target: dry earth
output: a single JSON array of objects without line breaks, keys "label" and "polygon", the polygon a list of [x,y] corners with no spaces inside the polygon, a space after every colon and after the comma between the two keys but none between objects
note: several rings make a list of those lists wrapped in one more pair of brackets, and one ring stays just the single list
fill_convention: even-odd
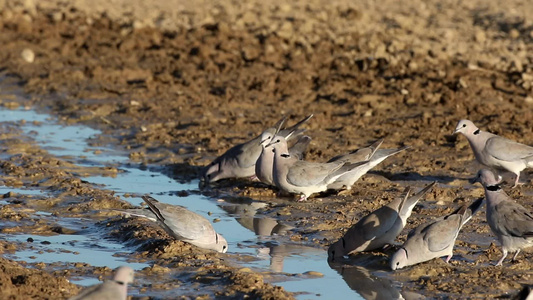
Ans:
[{"label": "dry earth", "polygon": [[[262,213],[295,225],[291,238],[324,248],[338,238],[355,220],[397,196],[406,184],[419,186],[436,179],[440,184],[414,212],[409,229],[430,217],[443,215],[483,195],[482,190],[466,182],[478,169],[465,138],[451,135],[458,119],[469,118],[482,128],[527,144],[533,144],[533,19],[533,1],[392,1],[292,1],[195,1],[189,5],[180,1],[112,1],[0,0],[0,69],[33,96],[26,103],[14,103],[12,99],[0,99],[3,106],[32,105],[62,118],[66,123],[83,123],[100,129],[110,137],[100,142],[128,149],[131,160],[157,166],[177,178],[187,180],[197,177],[201,167],[231,146],[251,138],[286,114],[296,120],[312,112],[314,116],[307,128],[313,139],[307,159],[321,161],[385,137],[384,148],[408,145],[413,148],[384,162],[357,184],[352,191],[336,195],[323,195],[298,204],[287,198],[276,198],[274,191],[259,184],[242,181],[225,181],[203,193],[215,197],[246,197],[268,201],[269,207]],[[532,283],[532,253],[521,254],[516,262],[507,261],[502,268],[489,265],[501,255],[481,212],[462,231],[452,263],[435,260],[389,275],[404,284],[404,288],[434,298],[491,298],[518,290],[521,284]],[[55,203],[28,202],[29,207],[48,206],[59,213],[84,214],[94,210],[128,205],[107,192],[84,183],[78,174],[85,172],[112,172],[117,170],[77,170],[16,137],[17,133],[5,128],[2,134],[2,181],[9,186],[32,185],[39,179],[58,191]],[[98,213],[95,219],[104,223],[111,233],[129,230],[128,241],[140,245],[140,256],[152,257],[165,268],[184,266],[196,268],[198,281],[212,286],[218,295],[271,298],[292,297],[282,289],[265,283],[262,275],[230,267],[220,257],[165,238],[157,245],[145,242],[164,234],[161,230],[146,230],[146,224]],[[15,284],[14,299],[67,297],[78,289],[70,285],[58,296],[56,279],[39,282],[12,280],[18,276],[49,276],[2,259],[0,285]],[[532,170],[522,173],[526,184],[515,189],[505,188],[517,201],[532,210]],[[2,221],[17,214],[15,204],[3,206]],[[386,269],[386,257],[377,252],[377,265]],[[30,226],[20,229],[35,232]]]}]

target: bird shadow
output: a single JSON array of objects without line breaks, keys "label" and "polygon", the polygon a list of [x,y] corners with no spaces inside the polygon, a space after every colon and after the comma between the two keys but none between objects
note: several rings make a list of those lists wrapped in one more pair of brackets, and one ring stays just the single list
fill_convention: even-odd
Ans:
[{"label": "bird shadow", "polygon": [[415,172],[409,172],[393,173],[386,171],[370,171],[369,174],[373,174],[381,176],[386,178],[391,181],[414,181],[431,182],[436,181],[440,183],[449,183],[454,181],[458,179],[461,180],[467,180],[471,178],[461,178],[444,175],[423,175],[419,173]]}]

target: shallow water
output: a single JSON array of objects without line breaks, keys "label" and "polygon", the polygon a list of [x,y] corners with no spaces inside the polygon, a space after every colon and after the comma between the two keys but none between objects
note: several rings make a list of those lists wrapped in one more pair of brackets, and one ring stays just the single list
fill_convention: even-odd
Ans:
[{"label": "shallow water", "polygon": [[[229,244],[229,253],[252,256],[256,258],[246,263],[239,261],[240,266],[275,272],[273,283],[283,286],[289,291],[301,293],[298,297],[302,299],[329,298],[340,298],[350,294],[353,300],[359,298],[337,272],[329,267],[326,260],[327,254],[323,249],[306,246],[293,242],[282,236],[282,232],[273,232],[271,228],[291,229],[287,225],[279,224],[274,220],[251,214],[251,207],[265,205],[261,202],[245,203],[231,203],[202,196],[198,190],[198,182],[181,183],[159,172],[128,163],[127,156],[113,149],[89,146],[87,142],[101,132],[84,126],[67,126],[56,123],[53,118],[29,109],[0,109],[0,120],[18,124],[25,134],[32,137],[38,145],[52,154],[79,165],[95,167],[109,165],[117,166],[121,170],[115,178],[101,176],[85,177],[86,181],[100,185],[104,188],[115,191],[118,196],[134,205],[139,205],[142,201],[140,195],[151,194],[161,202],[182,205],[204,216],[214,223],[215,229],[227,239]],[[86,230],[74,235],[41,236],[22,234],[0,234],[0,238],[14,242],[25,242],[31,237],[34,241],[31,247],[9,255],[13,259],[26,261],[30,263],[41,262],[49,263],[60,262],[85,262],[95,266],[108,266],[112,268],[126,264],[124,255],[114,255],[118,252],[132,251],[113,241],[102,239],[101,234]],[[41,195],[41,191],[37,189],[16,188],[1,186],[0,193],[12,192],[25,195]],[[79,220],[65,218],[60,221],[64,227],[70,228],[78,226]],[[76,278],[78,284],[89,285],[96,283],[95,278]],[[309,277],[301,273],[312,271],[323,273],[323,277]],[[127,262],[136,270],[144,268],[148,264]],[[258,224],[258,228],[246,228],[245,223]],[[187,191],[188,196],[183,197],[175,196],[181,191]],[[244,210],[248,211],[244,217],[240,212]],[[133,196],[124,197],[125,193]]]}]

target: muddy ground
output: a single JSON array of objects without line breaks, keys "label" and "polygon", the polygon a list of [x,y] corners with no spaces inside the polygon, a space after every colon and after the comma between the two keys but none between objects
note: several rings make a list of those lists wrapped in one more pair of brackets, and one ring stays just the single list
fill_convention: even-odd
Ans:
[{"label": "muddy ground", "polygon": [[[28,101],[0,98],[3,107],[32,106],[58,116],[66,123],[81,123],[101,129],[108,136],[95,143],[120,147],[129,151],[131,160],[156,167],[180,180],[196,179],[202,167],[231,146],[251,138],[286,114],[294,121],[312,112],[314,116],[306,128],[313,139],[307,159],[322,161],[385,137],[384,149],[408,145],[412,148],[384,162],[354,186],[353,190],[336,195],[320,195],[303,203],[276,197],[275,192],[259,183],[227,180],[202,193],[214,197],[246,197],[269,202],[269,207],[262,212],[295,226],[290,237],[324,249],[342,235],[354,220],[398,196],[406,184],[419,187],[433,179],[441,183],[413,213],[408,230],[430,217],[444,214],[483,195],[482,189],[466,182],[478,169],[466,139],[451,135],[458,119],[469,118],[481,128],[527,144],[533,144],[533,30],[531,1],[429,1],[415,0],[348,3],[344,1],[248,1],[244,4],[230,1],[201,1],[191,5],[173,1],[153,1],[149,6],[139,1],[0,1],[0,70],[33,97]],[[230,266],[221,255],[200,251],[184,243],[171,241],[160,229],[147,230],[145,224],[102,213],[93,214],[95,210],[129,206],[111,193],[83,182],[80,173],[117,171],[113,170],[79,170],[35,147],[31,141],[20,140],[15,129],[4,128],[2,135],[2,180],[6,186],[47,186],[58,193],[53,202],[27,201],[30,210],[18,219],[32,219],[31,208],[42,207],[59,214],[92,216],[113,234],[128,230],[127,242],[139,245],[140,257],[155,259],[164,268],[186,266],[196,269],[198,282],[211,287],[217,295],[283,298],[292,296],[280,288],[264,282],[264,275]],[[481,211],[463,230],[457,241],[456,254],[449,265],[437,259],[390,275],[407,289],[432,298],[491,298],[517,291],[522,283],[532,283],[532,252],[519,255],[517,262],[505,261],[503,268],[489,265],[501,255]],[[68,297],[79,290],[68,283],[58,296],[56,277],[41,282],[12,280],[20,276],[40,276],[44,273],[2,259],[2,282],[13,283],[13,299]],[[532,169],[521,174],[525,184],[515,189],[505,188],[517,201],[532,210]],[[3,206],[2,220],[17,219],[19,201]],[[18,228],[27,232],[58,229],[48,224]],[[376,266],[386,269],[386,257],[377,252]],[[156,237],[160,244],[148,242]],[[398,240],[405,239],[406,229]]]}]

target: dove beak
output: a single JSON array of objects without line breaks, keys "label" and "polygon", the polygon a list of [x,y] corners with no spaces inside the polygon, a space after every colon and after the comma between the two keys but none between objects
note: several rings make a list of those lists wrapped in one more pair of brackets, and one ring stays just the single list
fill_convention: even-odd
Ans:
[{"label": "dove beak", "polygon": [[271,138],[267,138],[265,139],[260,141],[260,144],[262,145],[266,144],[264,143],[268,141],[271,140]]},{"label": "dove beak", "polygon": [[275,141],[272,140],[271,142],[266,145],[266,147],[268,147],[278,143],[279,142]]}]

